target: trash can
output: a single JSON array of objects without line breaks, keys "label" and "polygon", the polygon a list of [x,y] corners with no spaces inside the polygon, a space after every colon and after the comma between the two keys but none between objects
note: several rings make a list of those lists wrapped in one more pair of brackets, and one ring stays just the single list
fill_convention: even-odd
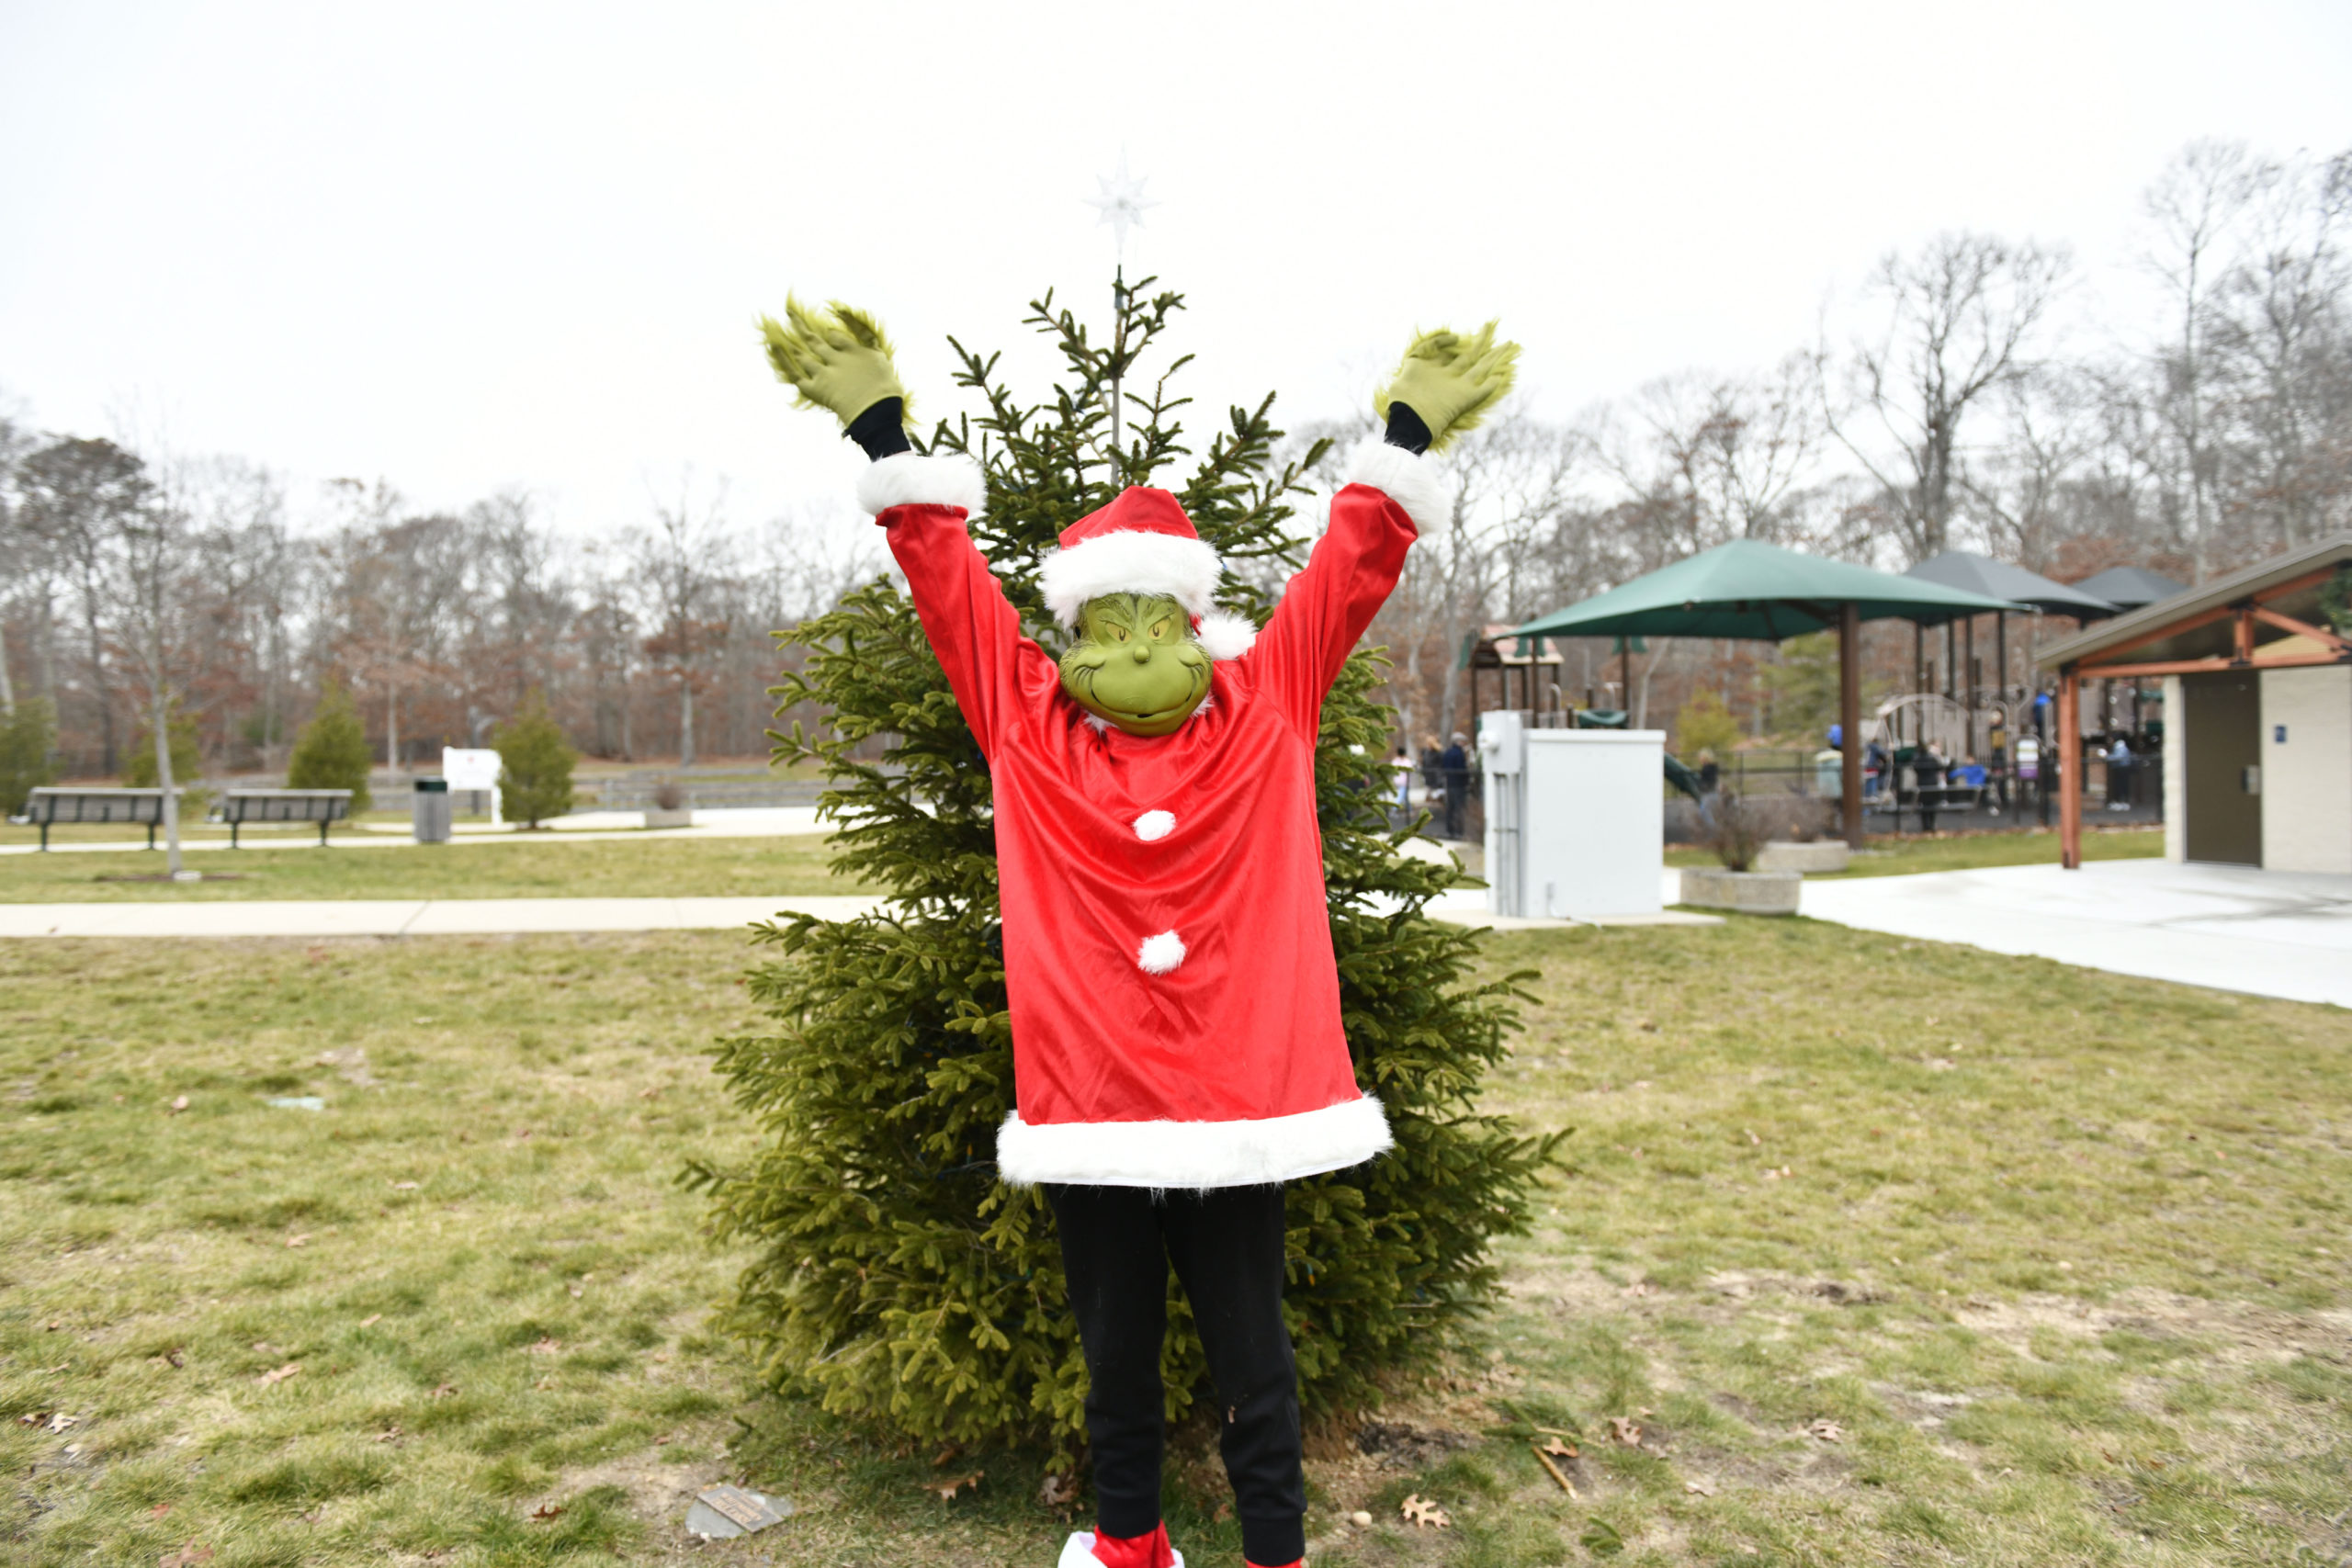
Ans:
[{"label": "trash can", "polygon": [[418,843],[446,843],[451,839],[452,804],[447,779],[443,777],[417,777],[413,782],[413,838]]}]

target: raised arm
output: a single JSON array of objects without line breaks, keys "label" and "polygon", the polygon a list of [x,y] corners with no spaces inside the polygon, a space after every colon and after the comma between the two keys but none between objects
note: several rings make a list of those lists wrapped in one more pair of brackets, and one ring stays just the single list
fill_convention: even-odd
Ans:
[{"label": "raised arm", "polygon": [[890,550],[907,577],[918,615],[962,710],[985,752],[991,754],[1007,721],[1023,649],[1019,617],[967,530],[984,502],[985,483],[978,467],[964,457],[917,455],[905,433],[908,401],[887,336],[871,316],[836,302],[821,314],[787,300],[786,323],[763,317],[760,326],[777,377],[796,388],[801,405],[831,411],[873,462],[858,482],[858,502],[885,527]]},{"label": "raised arm", "polygon": [[1476,423],[1510,389],[1519,345],[1495,340],[1496,322],[1476,333],[1430,333],[1416,337],[1394,378],[1374,396],[1375,412],[1385,421],[1385,432],[1351,456],[1347,484],[1331,502],[1329,525],[1304,570],[1291,581],[1254,652],[1265,682],[1302,728],[1317,726],[1322,702],[1353,648],[1393,591],[1418,532],[1444,519],[1449,499],[1425,457]]}]

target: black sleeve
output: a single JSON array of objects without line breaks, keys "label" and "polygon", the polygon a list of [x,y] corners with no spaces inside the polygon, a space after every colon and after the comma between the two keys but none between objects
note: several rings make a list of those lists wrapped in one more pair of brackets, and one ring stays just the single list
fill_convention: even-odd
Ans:
[{"label": "black sleeve", "polygon": [[1403,448],[1418,456],[1425,455],[1432,440],[1432,434],[1419,416],[1406,404],[1392,401],[1384,437],[1386,444]]},{"label": "black sleeve", "polygon": [[903,399],[888,398],[874,403],[847,425],[844,434],[858,444],[870,458],[875,460],[910,450],[911,445],[903,428]]}]

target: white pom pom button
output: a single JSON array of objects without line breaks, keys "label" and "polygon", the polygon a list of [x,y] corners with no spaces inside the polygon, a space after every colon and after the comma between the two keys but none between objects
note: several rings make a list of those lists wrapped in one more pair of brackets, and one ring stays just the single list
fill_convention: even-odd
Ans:
[{"label": "white pom pom button", "polygon": [[1156,809],[1144,812],[1131,824],[1138,839],[1145,841],[1154,841],[1165,837],[1173,829],[1176,820],[1172,814],[1163,809]]},{"label": "white pom pom button", "polygon": [[1138,965],[1147,973],[1156,975],[1170,973],[1180,966],[1186,955],[1186,947],[1180,936],[1172,930],[1148,938],[1141,943],[1138,953]]}]

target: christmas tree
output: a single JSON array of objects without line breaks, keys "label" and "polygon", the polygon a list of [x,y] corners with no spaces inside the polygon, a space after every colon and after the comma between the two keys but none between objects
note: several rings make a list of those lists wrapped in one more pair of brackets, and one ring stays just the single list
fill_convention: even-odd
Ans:
[{"label": "christmas tree", "polygon": [[[776,734],[778,760],[820,762],[842,870],[887,891],[889,912],[842,923],[795,917],[761,930],[777,955],[749,976],[772,1031],[722,1042],[717,1066],[770,1139],[748,1166],[690,1172],[712,1192],[718,1231],[757,1247],[724,1321],[760,1349],[769,1382],[813,1392],[830,1410],[965,1445],[1046,1438],[1067,1450],[1082,1432],[1083,1369],[1042,1196],[998,1182],[991,1155],[1013,1094],[987,768],[904,592],[880,581],[782,637],[806,649],[805,668],[773,690],[782,712],[805,702],[832,716],[823,732]],[[1372,1164],[1292,1184],[1286,1306],[1309,1408],[1364,1404],[1384,1372],[1437,1355],[1495,1290],[1490,1241],[1524,1224],[1530,1191],[1555,1145],[1476,1111],[1477,1089],[1512,1023],[1510,981],[1476,979],[1476,937],[1421,913],[1453,874],[1396,853],[1385,809],[1391,715],[1370,697],[1381,676],[1377,656],[1359,650],[1326,701],[1318,739],[1317,789],[1344,1016],[1359,1080],[1385,1104],[1397,1148]],[[1272,397],[1230,412],[1200,453],[1186,445],[1170,379],[1189,355],[1128,392],[1182,301],[1146,284],[1118,290],[1107,341],[1045,297],[1027,319],[1058,348],[1064,374],[1043,402],[1024,403],[999,378],[998,359],[949,341],[983,412],[936,425],[926,449],[970,455],[988,473],[988,503],[972,530],[1034,637],[1060,644],[1038,588],[1038,558],[1064,528],[1136,482],[1168,487],[1227,562],[1298,562],[1289,499],[1323,446],[1278,463]],[[1181,1294],[1170,1289],[1170,1416],[1180,1416],[1207,1387]],[[1228,606],[1262,623],[1269,604],[1239,571],[1227,576]]]}]

